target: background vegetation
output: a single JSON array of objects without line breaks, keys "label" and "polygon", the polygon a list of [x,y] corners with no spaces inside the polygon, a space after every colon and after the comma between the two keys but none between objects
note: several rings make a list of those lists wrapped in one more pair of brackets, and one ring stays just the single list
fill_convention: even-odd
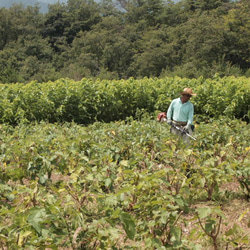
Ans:
[{"label": "background vegetation", "polygon": [[119,8],[110,0],[104,0],[99,3],[89,0],[69,0],[66,5],[58,3],[50,5],[48,13],[42,15],[37,7],[29,7],[25,8],[17,4],[9,9],[0,8],[0,82],[4,83],[17,82],[29,82],[34,79],[40,82],[66,77],[76,80],[84,78],[121,79],[151,77],[160,77],[177,75],[181,77],[196,78],[201,76],[208,78],[217,73],[221,76],[233,75],[238,76],[249,76],[249,43],[250,31],[249,27],[250,5],[248,0],[235,1],[225,0],[208,1],[202,0],[183,0],[177,3],[171,1],[155,0],[149,0],[117,1]]},{"label": "background vegetation", "polygon": [[231,119],[237,118],[249,122],[250,112],[250,83],[249,78],[243,77],[238,78],[234,77],[227,77],[221,78],[216,76],[212,79],[206,79],[202,78],[194,79],[180,78],[176,77],[170,78],[146,78],[136,80],[132,78],[125,80],[96,80],[84,79],[77,81],[66,79],[61,79],[54,82],[49,82],[39,83],[35,81],[29,83],[5,84],[0,84],[0,122],[15,125],[21,122],[43,121],[54,122],[69,122],[73,121],[77,123],[86,125],[97,121],[108,122],[120,120],[125,120],[127,117],[140,118],[142,114],[148,113],[154,120],[158,111],[166,111],[172,99],[178,97],[183,88],[187,86],[192,87],[194,91],[198,94],[198,98],[193,97],[192,101],[195,106],[196,123],[217,119],[221,116],[225,116]]}]

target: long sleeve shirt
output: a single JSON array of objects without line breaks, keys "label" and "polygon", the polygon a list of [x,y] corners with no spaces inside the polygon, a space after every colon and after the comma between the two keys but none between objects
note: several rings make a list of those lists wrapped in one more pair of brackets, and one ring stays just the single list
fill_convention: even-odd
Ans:
[{"label": "long sleeve shirt", "polygon": [[181,98],[177,98],[172,101],[168,109],[167,114],[167,119],[169,120],[173,120],[179,122],[187,122],[188,125],[193,123],[194,108],[193,104],[189,101],[185,102],[187,103],[182,103]]}]

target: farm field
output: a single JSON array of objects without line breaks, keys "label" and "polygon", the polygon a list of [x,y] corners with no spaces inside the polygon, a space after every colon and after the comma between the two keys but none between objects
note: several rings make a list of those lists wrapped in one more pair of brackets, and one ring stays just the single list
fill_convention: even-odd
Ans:
[{"label": "farm field", "polygon": [[1,181],[0,185],[1,197],[0,246],[4,249],[205,249],[247,249],[250,244],[250,212],[249,208],[250,188],[250,142],[249,124],[225,118],[213,121],[213,124],[204,123],[196,124],[195,135],[198,141],[190,141],[190,145],[185,144],[169,132],[169,125],[157,123],[153,117],[144,114],[138,121],[131,118],[121,121],[106,123],[96,122],[86,127],[72,122],[53,124],[45,122],[18,125],[14,127],[3,123],[0,127],[0,153]]},{"label": "farm field", "polygon": [[[248,249],[250,245],[250,210],[249,206],[250,192],[250,82],[248,78],[219,78],[215,75],[214,79],[187,79],[175,78],[110,81],[95,81],[84,79],[78,82],[67,79],[44,83],[32,82],[25,84],[0,84],[0,248],[5,249],[164,249]],[[195,107],[195,136],[198,140],[192,140],[187,144],[170,133],[169,125],[156,122],[158,112],[165,111],[173,98],[177,97],[182,89],[188,85],[199,95],[191,100]]]}]

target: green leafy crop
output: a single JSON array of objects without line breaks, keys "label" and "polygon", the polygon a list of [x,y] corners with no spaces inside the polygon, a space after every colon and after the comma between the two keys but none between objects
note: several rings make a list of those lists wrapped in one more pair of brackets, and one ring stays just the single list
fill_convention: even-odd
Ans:
[{"label": "green leafy crop", "polygon": [[[248,185],[249,177],[247,173],[249,158],[249,125],[238,120],[223,120],[213,121],[213,124],[201,123],[196,126],[195,135],[198,139],[187,145],[170,133],[168,125],[159,123],[147,116],[142,116],[140,120],[128,119],[123,121],[107,123],[96,122],[88,126],[83,126],[73,122],[56,124],[45,122],[25,124],[20,124],[14,127],[3,123],[0,127],[0,216],[0,244],[3,248],[14,249],[27,249],[44,248],[57,249],[61,248],[80,249],[195,249],[210,246],[218,247],[234,246],[235,242],[242,247],[249,244],[249,234],[240,235],[242,225],[235,223],[222,232],[218,230],[230,222],[225,215],[223,204],[234,197],[241,197],[248,190],[244,184],[242,189],[228,191],[224,189],[225,185],[235,180]],[[209,202],[211,206],[195,207],[205,202]],[[239,212],[238,216],[245,217]]]},{"label": "green leafy crop", "polygon": [[127,119],[128,117],[139,118],[145,113],[155,117],[157,111],[166,111],[172,99],[178,97],[183,88],[188,86],[193,88],[197,95],[192,101],[195,107],[196,121],[199,122],[217,119],[221,116],[227,117],[231,119],[238,118],[249,122],[250,98],[250,82],[248,78],[224,77],[226,78],[206,79],[201,78],[191,80],[179,78],[166,78],[162,79],[152,78],[146,78],[139,80],[132,79],[118,81],[104,80],[95,80],[83,79],[80,81],[75,81],[67,79],[62,79],[52,82],[38,83],[34,81],[27,84],[10,84],[0,85],[0,122],[15,125],[21,123],[36,121],[61,122],[74,122],[87,125],[97,121],[104,122],[108,122]]}]

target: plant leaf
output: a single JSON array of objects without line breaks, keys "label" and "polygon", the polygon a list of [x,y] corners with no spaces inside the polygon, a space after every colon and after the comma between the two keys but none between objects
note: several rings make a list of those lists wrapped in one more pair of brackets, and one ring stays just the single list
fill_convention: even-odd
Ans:
[{"label": "plant leaf", "polygon": [[207,207],[203,207],[205,208],[198,208],[197,211],[200,218],[201,219],[205,218],[209,215],[211,214],[211,208]]},{"label": "plant leaf", "polygon": [[123,227],[129,239],[134,239],[135,233],[135,224],[133,219],[131,215],[127,213],[121,213],[120,215],[120,219],[122,222]]},{"label": "plant leaf", "polygon": [[28,223],[39,233],[41,233],[43,226],[42,228],[42,223],[46,218],[46,212],[44,208],[33,208],[32,210],[31,208],[28,218]]}]

